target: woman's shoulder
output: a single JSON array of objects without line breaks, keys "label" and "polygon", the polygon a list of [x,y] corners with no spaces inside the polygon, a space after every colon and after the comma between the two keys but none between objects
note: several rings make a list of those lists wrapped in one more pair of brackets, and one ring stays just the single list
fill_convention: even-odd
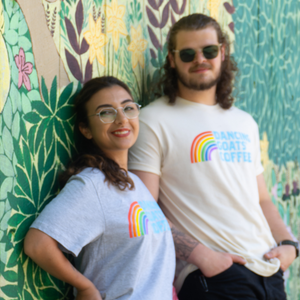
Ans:
[{"label": "woman's shoulder", "polygon": [[143,184],[143,183],[139,177],[133,173],[129,171],[128,172],[128,177],[129,175],[132,180],[133,180],[135,185],[138,184],[138,185]]},{"label": "woman's shoulder", "polygon": [[72,176],[71,178],[78,177],[86,179],[90,179],[91,180],[95,179],[104,178],[104,175],[102,171],[97,168],[88,167],[84,169],[79,173],[77,174]]},{"label": "woman's shoulder", "polygon": [[134,190],[138,193],[142,193],[144,196],[148,195],[149,197],[149,194],[151,198],[153,198],[149,191],[143,182],[138,176],[133,173],[129,171],[128,170],[128,174],[133,181],[135,186],[135,188]]},{"label": "woman's shoulder", "polygon": [[67,183],[67,185],[75,181],[79,181],[83,182],[86,185],[91,185],[98,186],[102,184],[100,183],[104,183],[105,176],[101,170],[97,169],[98,168],[87,167],[79,173],[74,175],[70,177]]}]

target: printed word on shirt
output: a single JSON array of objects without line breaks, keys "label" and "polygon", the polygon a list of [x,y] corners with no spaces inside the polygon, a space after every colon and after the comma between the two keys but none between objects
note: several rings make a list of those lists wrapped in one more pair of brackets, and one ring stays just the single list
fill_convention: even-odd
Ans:
[{"label": "printed word on shirt", "polygon": [[218,152],[221,160],[225,162],[242,162],[251,163],[252,161],[251,153],[249,149],[250,147],[251,141],[248,134],[232,131],[207,131],[199,134],[193,140],[190,153],[191,163],[195,163],[208,161],[212,161],[212,154],[215,150]]}]

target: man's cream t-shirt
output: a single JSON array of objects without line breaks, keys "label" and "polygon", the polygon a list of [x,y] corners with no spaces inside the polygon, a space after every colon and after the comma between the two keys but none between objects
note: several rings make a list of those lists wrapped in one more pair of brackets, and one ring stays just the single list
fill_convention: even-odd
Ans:
[{"label": "man's cream t-shirt", "polygon": [[[215,251],[225,252],[239,255],[247,261],[246,267],[258,274],[264,276],[270,276],[277,272],[280,265],[279,260],[266,261],[262,256],[276,245],[275,241],[260,206],[256,176],[264,172],[260,160],[259,137],[257,124],[249,114],[234,107],[224,111],[219,105],[209,106],[177,98],[175,105],[169,105],[167,97],[162,97],[141,110],[140,119],[140,130],[137,142],[129,151],[129,169],[153,173],[160,176],[159,204],[168,219],[179,229]],[[177,265],[177,281],[174,286],[179,290],[186,276],[197,268],[180,260]]]}]

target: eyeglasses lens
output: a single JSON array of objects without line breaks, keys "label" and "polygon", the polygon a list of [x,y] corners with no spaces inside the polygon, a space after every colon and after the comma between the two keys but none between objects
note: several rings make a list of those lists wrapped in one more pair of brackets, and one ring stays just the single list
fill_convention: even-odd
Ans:
[{"label": "eyeglasses lens", "polygon": [[[113,123],[115,120],[117,115],[117,111],[115,109],[111,108],[105,108],[99,113],[99,117],[103,123]],[[126,117],[126,118],[131,119],[136,118],[139,114],[140,109],[138,105],[135,103],[134,103],[126,105],[123,109],[123,112]]]},{"label": "eyeglasses lens", "polygon": [[125,115],[128,119],[136,118],[139,114],[140,109],[138,105],[134,103],[128,105],[126,105],[123,110]]},{"label": "eyeglasses lens", "polygon": [[104,123],[110,123],[114,122],[114,121],[116,117],[116,111],[114,109],[108,108],[107,109],[103,109],[99,114],[99,116],[100,120]]},{"label": "eyeglasses lens", "polygon": [[[203,56],[207,59],[212,59],[216,57],[217,57],[219,50],[219,46],[217,45],[212,45],[210,46],[204,47],[202,50]],[[196,53],[197,52],[193,49],[184,49],[180,51],[180,57],[183,62],[191,62],[194,60]]]}]

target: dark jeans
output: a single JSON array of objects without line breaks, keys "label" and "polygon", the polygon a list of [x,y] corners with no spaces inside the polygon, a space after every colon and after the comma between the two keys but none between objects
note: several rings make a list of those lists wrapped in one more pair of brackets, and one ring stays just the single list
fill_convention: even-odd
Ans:
[{"label": "dark jeans", "polygon": [[286,300],[286,295],[284,289],[283,272],[280,270],[271,277],[263,277],[256,274],[241,265],[233,264],[230,268],[219,274],[210,278],[203,276],[199,269],[189,274],[186,278],[178,295],[179,300]]}]

